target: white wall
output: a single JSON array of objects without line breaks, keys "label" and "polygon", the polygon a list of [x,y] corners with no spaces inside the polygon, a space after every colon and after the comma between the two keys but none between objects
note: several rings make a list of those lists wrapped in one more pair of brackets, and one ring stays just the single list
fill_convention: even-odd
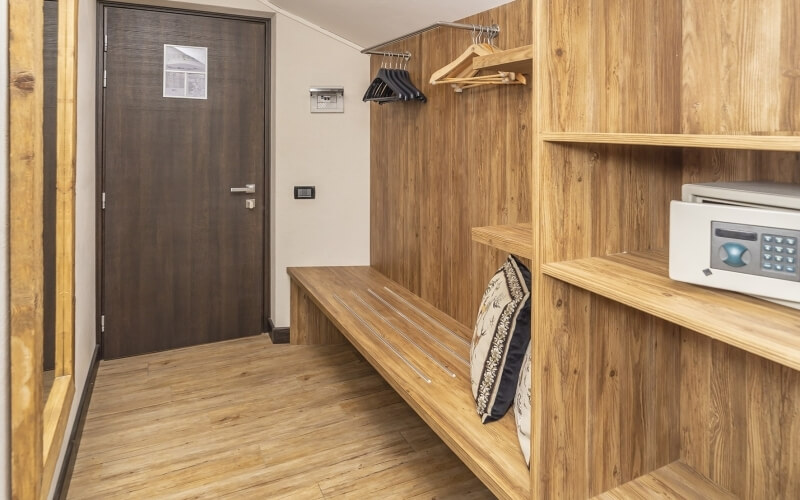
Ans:
[{"label": "white wall", "polygon": [[95,221],[95,86],[96,2],[91,1],[79,1],[78,24],[78,57],[76,183],[75,286],[76,291],[75,310],[75,394],[62,448],[53,481],[56,485],[87,377],[96,343]]},{"label": "white wall", "polygon": [[[348,46],[331,39],[285,16],[278,16],[276,26],[273,96],[275,116],[273,134],[273,272],[272,317],[276,326],[289,326],[289,280],[285,268],[293,266],[324,265],[369,265],[369,105],[360,99],[371,80],[369,72],[369,57]],[[316,85],[340,85],[345,87],[345,112],[341,114],[310,114],[308,88]],[[293,200],[293,185],[316,185],[316,200]]]}]

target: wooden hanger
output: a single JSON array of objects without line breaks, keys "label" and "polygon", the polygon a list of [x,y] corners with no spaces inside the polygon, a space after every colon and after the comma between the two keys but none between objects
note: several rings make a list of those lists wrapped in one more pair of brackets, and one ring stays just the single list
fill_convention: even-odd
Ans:
[{"label": "wooden hanger", "polygon": [[430,79],[430,83],[434,85],[444,83],[443,78],[460,78],[469,76],[473,76],[477,73],[472,66],[472,58],[487,55],[494,53],[494,48],[487,44],[472,44],[459,56],[453,61],[447,65],[433,73]]},{"label": "wooden hanger", "polygon": [[480,74],[481,70],[476,70],[472,63],[475,57],[493,54],[495,50],[493,46],[486,43],[472,43],[460,56],[450,63],[437,71],[431,76],[430,83],[435,84],[450,83],[455,92],[461,92],[465,89],[477,87],[483,85],[523,85],[528,82],[522,74],[507,72],[493,72],[489,74]]}]

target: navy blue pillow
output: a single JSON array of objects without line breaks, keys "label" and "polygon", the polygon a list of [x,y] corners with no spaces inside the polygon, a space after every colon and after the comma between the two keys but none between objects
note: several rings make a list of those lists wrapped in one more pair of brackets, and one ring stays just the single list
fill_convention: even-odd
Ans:
[{"label": "navy blue pillow", "polygon": [[483,296],[476,323],[470,352],[472,393],[475,399],[477,412],[484,423],[500,419],[513,404],[519,377],[531,336],[531,302],[530,298],[531,272],[514,256],[510,255],[504,264],[492,277]]}]

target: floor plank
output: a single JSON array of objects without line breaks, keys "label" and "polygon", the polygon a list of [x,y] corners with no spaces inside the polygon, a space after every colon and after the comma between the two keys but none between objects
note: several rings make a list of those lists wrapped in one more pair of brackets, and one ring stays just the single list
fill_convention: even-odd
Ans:
[{"label": "floor plank", "polygon": [[332,498],[493,498],[491,494],[351,346],[305,346],[273,345],[267,337],[260,336],[101,363],[68,494],[69,499],[157,498],[162,499],[218,498],[282,498],[320,500]]}]

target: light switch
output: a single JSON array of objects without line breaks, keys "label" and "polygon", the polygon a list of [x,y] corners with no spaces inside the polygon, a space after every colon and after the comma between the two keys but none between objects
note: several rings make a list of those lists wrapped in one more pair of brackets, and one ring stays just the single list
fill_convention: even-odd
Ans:
[{"label": "light switch", "polygon": [[315,186],[294,186],[294,199],[315,199]]}]

